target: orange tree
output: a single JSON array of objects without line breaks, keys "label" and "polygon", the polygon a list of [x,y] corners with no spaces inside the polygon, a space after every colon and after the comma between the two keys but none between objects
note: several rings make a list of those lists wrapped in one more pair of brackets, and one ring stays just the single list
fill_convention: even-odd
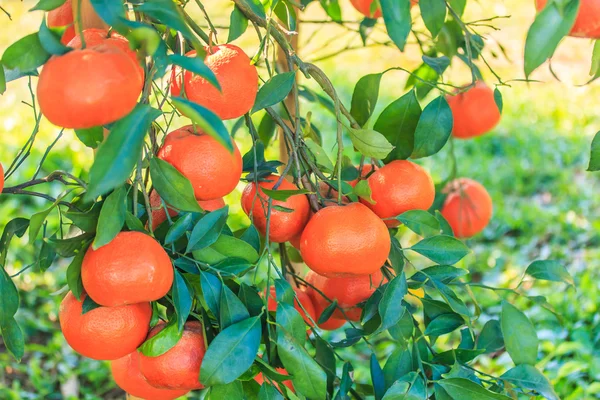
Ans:
[{"label": "orange tree", "polygon": [[[299,58],[292,44],[307,2],[234,0],[227,44],[218,44],[215,26],[200,0],[89,1],[108,29],[84,29],[81,0],[41,0],[35,7],[49,12],[39,31],[16,41],[3,52],[0,87],[3,93],[9,80],[28,79],[36,127],[3,176],[7,179],[27,160],[42,118],[74,133],[97,154],[87,177],[61,171],[3,188],[4,195],[38,196],[48,200],[51,206],[27,218],[16,218],[7,223],[0,241],[1,263],[4,267],[11,239],[28,234],[30,244],[40,250],[34,267],[44,271],[58,258],[71,259],[67,271],[68,292],[60,308],[61,327],[67,343],[83,356],[110,361],[116,383],[131,395],[147,398],[176,398],[192,390],[207,388],[210,398],[507,399],[519,396],[558,398],[542,371],[537,370],[538,338],[534,325],[510,302],[518,297],[551,308],[542,297],[529,297],[518,282],[511,288],[495,288],[471,280],[466,270],[455,266],[470,251],[460,239],[479,234],[491,219],[493,205],[485,188],[473,180],[458,177],[456,162],[448,167],[447,178],[437,184],[415,160],[432,156],[448,145],[489,132],[501,119],[502,95],[483,82],[481,65],[496,77],[496,86],[509,86],[491,69],[480,28],[496,18],[463,22],[466,0],[398,0],[350,1],[366,17],[357,25],[342,19],[338,0],[320,1],[329,18],[321,23],[339,24],[358,33],[367,46],[373,30],[385,31],[389,44],[402,52],[410,39],[421,50],[423,63],[416,71],[393,68],[410,74],[405,94],[374,115],[384,71],[366,75],[357,82],[348,108],[322,69]],[[550,2],[531,28],[525,57],[527,74],[544,62],[574,23],[580,0]],[[14,316],[19,306],[19,292],[4,268],[0,268],[0,326],[5,345],[17,360],[23,356],[24,338]],[[300,109],[300,99],[325,106],[336,127],[334,161],[322,146],[322,135]],[[244,230],[232,231],[228,224],[229,209],[223,200],[241,180],[246,183],[241,206],[252,222]],[[537,260],[523,270],[523,277],[573,283],[565,267],[553,260]],[[370,382],[353,382],[353,364],[345,355],[361,344],[369,349]],[[503,299],[499,312],[486,322],[471,287],[497,292]],[[452,62],[466,64],[471,80],[458,88],[446,82],[443,74]],[[479,360],[507,352],[513,364],[499,375],[487,370]],[[539,33],[540,20],[551,13],[563,22],[558,33],[547,37]],[[265,148],[278,126],[283,162],[265,158]],[[254,32],[260,45],[252,57],[231,41]],[[249,135],[254,145],[242,157],[232,136]],[[56,198],[38,188],[52,182],[65,188]],[[204,28],[188,14],[191,7],[198,7],[208,26]],[[187,126],[171,126],[177,114],[190,120]],[[402,247],[402,234],[419,238]],[[300,273],[299,255],[311,271]],[[264,113],[259,127],[251,116]],[[374,347],[384,342],[385,355]],[[344,336],[330,336],[327,330],[335,330]],[[312,80],[319,89],[301,83]]]}]

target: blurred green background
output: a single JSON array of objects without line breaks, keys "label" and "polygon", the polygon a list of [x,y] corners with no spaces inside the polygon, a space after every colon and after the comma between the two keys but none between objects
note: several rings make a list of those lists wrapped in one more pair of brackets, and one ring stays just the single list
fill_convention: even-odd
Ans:
[{"label": "blurred green background", "polygon": [[[590,65],[592,42],[580,39],[566,39],[551,64],[561,83],[554,79],[545,66],[532,77],[541,83],[512,82],[510,87],[500,87],[505,101],[502,123],[491,133],[475,140],[455,142],[459,174],[482,182],[493,198],[495,209],[493,221],[483,234],[467,242],[474,252],[461,263],[484,283],[514,288],[530,261],[537,259],[554,258],[562,261],[575,278],[575,289],[558,284],[528,283],[523,286],[527,294],[545,296],[562,318],[562,322],[538,304],[520,303],[536,326],[542,345],[539,368],[549,376],[562,399],[600,399],[600,303],[599,220],[598,175],[586,172],[591,137],[600,127],[600,116],[596,108],[600,87],[596,84],[584,86]],[[0,399],[110,399],[124,396],[111,380],[107,364],[77,356],[64,342],[58,326],[57,311],[64,292],[66,264],[58,262],[44,273],[31,269],[15,278],[21,294],[21,308],[16,317],[26,334],[26,355],[22,363],[15,363],[0,343]],[[420,64],[420,55],[416,46],[412,44],[404,54],[389,46],[362,47],[358,34],[342,27],[319,24],[325,17],[318,4],[312,3],[303,17],[307,22],[301,26],[299,53],[304,60],[314,60],[331,78],[345,103],[349,104],[354,84],[363,75],[399,65],[411,71]],[[481,33],[487,37],[485,54],[504,81],[522,78],[522,53],[526,30],[534,16],[533,1],[501,0],[478,2],[470,0],[465,20],[471,21],[496,15],[511,16],[490,22],[500,30],[481,25]],[[7,92],[0,98],[0,160],[6,169],[29,136],[34,124],[31,109],[21,101],[30,101],[26,78],[9,84]],[[66,130],[44,163],[42,175],[60,168],[80,175],[88,170],[93,159],[91,150],[84,147],[71,131]],[[1,13],[0,51],[20,37],[37,30],[43,16],[41,12],[27,13],[35,1],[2,1],[13,20]],[[5,184],[11,186],[31,179],[46,149],[61,131],[44,121],[28,160]],[[3,195],[0,199],[0,230],[11,219],[18,216],[26,217],[49,206],[44,200],[29,197]],[[38,249],[28,245],[27,236],[12,243],[7,269],[11,275],[31,264]],[[405,92],[406,73],[395,71],[384,76],[378,111]],[[335,131],[334,119],[318,105],[302,103],[302,113],[311,112],[313,123],[320,129],[327,150]],[[452,163],[447,149],[424,161],[437,183],[447,177]],[[233,3],[224,1],[205,4],[216,26],[226,27]],[[500,297],[494,292],[477,290],[476,295],[489,315],[498,315]],[[502,373],[509,360],[505,354],[497,358],[482,358],[479,362],[485,370]],[[453,65],[446,75],[449,82],[459,84],[469,81],[465,66]],[[233,228],[249,224],[239,207],[239,192],[229,196],[228,202],[237,216]],[[250,28],[236,43],[252,55],[258,47]],[[345,20],[360,21],[360,15],[341,0]],[[244,153],[250,145],[247,133],[242,129],[235,137]],[[369,378],[367,370],[357,369],[355,379],[365,384]],[[493,74],[480,65],[489,85],[496,83]],[[48,185],[43,189],[56,196],[61,186]],[[227,31],[219,29],[219,41],[226,41]],[[277,158],[277,144],[268,152],[271,158]],[[359,353],[352,356],[356,361],[368,357]],[[201,25],[205,24],[199,14],[193,10]],[[334,57],[329,57],[346,48],[351,49]]]}]

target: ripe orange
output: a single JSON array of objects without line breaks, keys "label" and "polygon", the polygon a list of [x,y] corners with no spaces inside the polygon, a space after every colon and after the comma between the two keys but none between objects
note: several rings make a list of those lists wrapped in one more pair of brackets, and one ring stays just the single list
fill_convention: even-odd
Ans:
[{"label": "ripe orange", "polygon": [[345,320],[344,312],[351,321],[359,321],[362,309],[356,306],[360,303],[367,300],[383,282],[383,276],[379,270],[371,275],[366,275],[343,277],[325,277],[318,274],[313,271],[309,271],[306,276],[305,279],[309,285],[307,291],[316,309],[323,310],[331,304],[328,300],[323,297],[318,291],[322,292],[329,300],[337,300],[338,306],[344,310],[343,314],[338,308],[332,313],[332,318]]},{"label": "ripe orange", "polygon": [[[368,179],[372,194],[372,198],[376,203],[372,204],[361,198],[361,202],[371,209],[378,216],[383,219],[395,217],[409,210],[427,210],[433,203],[435,195],[435,189],[433,181],[428,172],[417,164],[404,160],[397,160],[391,162],[372,174]],[[399,225],[398,220],[390,219],[384,221],[388,227],[394,227]]]},{"label": "ripe orange", "polygon": [[[332,315],[328,320],[321,324],[317,324],[320,329],[331,331],[338,329],[344,325],[347,321],[343,318],[336,318]],[[315,320],[316,322],[325,309],[329,304],[325,304],[317,303],[313,302],[317,316],[317,319]],[[310,287],[305,290],[310,295],[311,291],[317,294],[317,296],[321,296]]]},{"label": "ripe orange", "polygon": [[146,400],[174,400],[188,393],[188,390],[179,390],[159,389],[154,387],[149,384],[140,372],[139,359],[139,354],[136,350],[131,353],[111,362],[111,369],[114,380],[118,386],[130,395],[142,398]]},{"label": "ripe orange", "polygon": [[158,300],[167,294],[171,287],[174,275],[173,268],[169,256],[158,242],[148,235],[135,231],[119,233],[110,243],[95,250],[91,246],[84,256],[81,271],[83,285],[88,295],[98,304],[110,307]]},{"label": "ripe orange", "polygon": [[[350,0],[351,4],[353,5],[355,9],[361,13],[366,17],[371,18],[378,18],[382,16],[381,9],[379,8],[372,14],[371,7],[374,0]],[[411,7],[418,3],[418,0],[411,0]]]},{"label": "ripe orange", "polygon": [[37,94],[41,111],[51,123],[64,128],[82,129],[105,125],[126,116],[135,107],[142,88],[142,78],[138,71],[138,67],[125,52],[112,45],[102,44],[82,50],[75,50],[60,56],[52,57],[44,66],[38,79]]},{"label": "ripe orange", "polygon": [[[308,200],[305,195],[293,195],[285,201],[272,200],[270,220],[269,235],[270,241],[280,243],[288,241],[300,233],[304,229],[309,217],[310,209]],[[266,235],[267,225],[268,203],[269,198],[263,193],[262,188],[257,196],[255,182],[250,182],[244,189],[241,200],[242,207],[246,215],[250,216],[257,229],[261,234]],[[267,189],[272,189],[279,179],[279,176],[273,175],[269,175],[264,181],[259,182],[259,187]],[[277,190],[299,190],[296,185],[284,179]],[[288,212],[275,209],[275,206],[280,206],[294,211]]]},{"label": "ripe orange", "polygon": [[454,137],[461,139],[466,139],[483,135],[491,130],[499,123],[501,116],[500,112],[494,98],[494,92],[484,82],[478,81],[475,86],[464,92],[451,96],[447,96],[448,103],[452,111],[453,119],[453,128],[452,133]]},{"label": "ripe orange", "polygon": [[[580,0],[580,7],[575,22],[569,34],[571,36],[596,39],[600,38],[600,0]],[[539,11],[543,9],[547,3],[547,0],[536,0],[536,9]]]},{"label": "ripe orange", "polygon": [[484,187],[479,183],[471,179],[465,178],[460,178],[449,183],[443,191],[448,194],[441,211],[441,212],[451,226],[456,237],[463,238],[467,238],[473,236],[482,231],[487,225],[492,217],[493,209],[492,199]]},{"label": "ripe orange", "polygon": [[[152,229],[154,230],[167,219],[166,213],[159,194],[153,190],[149,196],[149,202],[152,209]],[[221,208],[225,206],[224,198],[216,198],[218,199],[202,201],[201,199],[198,203],[203,210],[208,211],[213,211]],[[168,207],[170,217],[175,217],[178,213],[175,209]]]},{"label": "ripe orange", "polygon": [[[205,79],[188,71],[182,75],[180,67],[174,67],[172,74],[171,93],[175,96],[181,96],[182,79],[184,82],[185,94],[189,100],[208,108],[224,120],[237,118],[250,111],[254,103],[258,89],[258,74],[255,66],[251,64],[251,60],[239,47],[229,44],[223,44],[207,49],[208,54],[204,62],[214,73],[221,87],[221,92]],[[189,57],[196,57],[196,51],[191,51],[185,54]]]},{"label": "ripe orange", "polygon": [[135,351],[137,347],[143,343],[147,335],[152,314],[152,308],[149,302],[113,307],[98,307],[82,315],[82,306],[85,295],[82,296],[82,302],[78,301],[70,291],[63,300],[60,307],[59,318],[62,332],[67,342],[72,348],[83,356],[98,360],[115,360]]},{"label": "ripe orange", "polygon": [[[158,388],[176,390],[187,390],[202,389],[204,386],[199,382],[200,369],[203,358],[206,351],[204,340],[203,329],[201,323],[194,321],[185,323],[183,335],[176,345],[165,353],[156,357],[150,357],[140,354],[140,369],[142,374],[150,385]],[[150,331],[148,338],[150,338],[157,334],[165,327],[165,324],[159,324]]]},{"label": "ripe orange", "polygon": [[[313,326],[313,322],[311,322],[311,319],[316,322],[317,318],[313,304],[310,298],[306,292],[300,289],[294,289],[295,293],[299,300],[294,299],[294,307],[300,314],[308,325]],[[277,307],[276,296],[276,291],[275,287],[271,287],[270,292],[268,299],[268,311],[276,311]],[[302,308],[303,307],[306,311],[306,313]],[[299,307],[301,303],[302,307]]]},{"label": "ripe orange", "polygon": [[352,203],[345,206],[334,205],[322,209],[313,216],[306,226],[301,236],[300,249],[302,257],[310,269],[321,275],[330,277],[356,275],[369,275],[376,272],[384,263],[388,257],[391,245],[390,237],[385,225],[378,217],[365,206],[359,203]]},{"label": "ripe orange", "polygon": [[[254,378],[256,382],[260,385],[264,384],[265,379],[263,373],[259,373]],[[291,391],[295,393],[295,390],[293,384],[291,380],[287,380],[282,382],[284,385],[288,387]],[[276,371],[280,374],[285,375],[289,375],[287,371],[283,368],[276,368]],[[279,387],[279,383],[273,382],[275,384]]]},{"label": "ripe orange", "polygon": [[234,150],[232,154],[217,140],[201,131],[195,130],[192,125],[188,125],[171,132],[166,137],[163,145],[158,154],[159,158],[171,164],[191,182],[194,189],[196,200],[214,200],[222,197],[232,192],[239,181],[242,173],[242,158],[237,145],[233,142]]},{"label": "ripe orange", "polygon": [[67,0],[61,6],[48,12],[47,17],[47,26],[51,28],[62,27],[67,27],[64,32],[61,38],[61,42],[66,45],[75,35],[75,30],[73,17],[72,2],[71,0]]}]

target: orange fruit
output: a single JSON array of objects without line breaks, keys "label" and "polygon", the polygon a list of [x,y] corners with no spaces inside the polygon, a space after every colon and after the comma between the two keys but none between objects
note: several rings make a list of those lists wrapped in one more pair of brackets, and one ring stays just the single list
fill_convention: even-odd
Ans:
[{"label": "orange fruit", "polygon": [[461,178],[451,182],[445,187],[444,192],[448,194],[442,207],[441,212],[451,226],[456,237],[463,238],[467,238],[475,235],[481,232],[487,225],[491,219],[493,211],[492,199],[486,190],[480,183],[468,178]]},{"label": "orange fruit", "polygon": [[466,139],[483,135],[491,130],[499,123],[501,116],[500,112],[494,98],[494,92],[484,82],[478,81],[475,86],[464,92],[451,96],[447,96],[447,100],[452,112],[453,118],[453,126],[452,133],[454,137],[461,139]]},{"label": "orange fruit", "polygon": [[[351,4],[353,5],[355,9],[361,13],[366,17],[371,18],[378,18],[382,16],[381,9],[379,8],[373,13],[371,9],[372,4],[374,0],[350,0]],[[411,7],[418,3],[418,0],[411,0]]]},{"label": "orange fruit", "polygon": [[140,371],[139,360],[139,354],[136,350],[131,353],[111,362],[111,370],[113,378],[118,386],[130,395],[142,398],[146,400],[174,400],[188,393],[188,390],[173,390],[156,388],[150,385],[143,376]]},{"label": "orange fruit", "polygon": [[[288,241],[301,232],[305,226],[309,217],[310,209],[308,200],[305,195],[293,195],[285,201],[272,200],[272,204],[270,218],[269,237],[270,241],[280,243]],[[245,188],[242,194],[241,202],[243,210],[252,220],[257,229],[262,235],[266,235],[267,225],[268,203],[269,198],[262,192],[262,188],[268,189],[272,189],[279,179],[279,176],[274,175],[270,175],[258,184],[261,189],[259,195],[256,195],[256,186],[254,182],[250,182]],[[298,190],[299,188],[294,184],[284,179],[277,190]],[[280,206],[294,211],[288,212],[275,209],[275,206]]]},{"label": "orange fruit", "polygon": [[[259,373],[254,378],[256,382],[260,385],[264,384],[265,379],[263,373]],[[286,387],[288,387],[291,391],[295,393],[295,390],[293,384],[291,380],[287,380],[282,382]],[[283,368],[276,368],[276,371],[280,374],[285,375],[289,375],[287,371]],[[279,383],[278,383],[274,381],[272,382],[279,387]]]},{"label": "orange fruit", "polygon": [[[152,209],[152,229],[154,230],[165,221],[167,220],[166,213],[159,194],[154,190],[152,190],[149,196],[149,202]],[[225,206],[224,198],[218,198],[216,199],[203,201],[201,200],[197,202],[204,211],[214,211]],[[177,215],[178,211],[168,206],[169,216],[173,217]]]},{"label": "orange fruit", "polygon": [[75,35],[75,31],[73,15],[72,2],[71,0],[66,0],[62,5],[48,12],[47,17],[47,26],[51,28],[62,27],[67,27],[64,32],[61,38],[61,43],[66,45]]},{"label": "orange fruit", "polygon": [[110,307],[157,300],[165,296],[171,288],[174,275],[172,263],[168,255],[159,243],[148,235],[135,231],[120,233],[109,243],[95,250],[91,247],[87,250],[82,263],[81,274],[83,285],[88,295],[98,304]]},{"label": "orange fruit", "polygon": [[399,225],[398,220],[386,218],[393,218],[409,210],[427,210],[433,203],[435,195],[435,189],[433,181],[428,172],[417,164],[404,160],[395,160],[374,172],[368,179],[375,205],[370,203],[363,199],[361,201],[381,218],[386,220],[384,221],[388,227],[394,227]]},{"label": "orange fruit", "polygon": [[361,203],[353,203],[344,206],[333,205],[322,209],[313,216],[305,227],[301,237],[300,250],[303,259],[310,269],[321,275],[330,277],[356,275],[369,275],[378,271],[388,257],[391,245],[390,237],[385,225],[374,213]]},{"label": "orange fruit", "polygon": [[147,335],[152,314],[152,308],[149,302],[113,307],[98,307],[82,315],[82,306],[85,295],[82,296],[82,302],[78,301],[70,291],[60,304],[59,319],[62,332],[68,344],[77,352],[86,357],[98,360],[116,360],[136,350],[137,347],[143,343]]},{"label": "orange fruit", "polygon": [[[336,318],[332,315],[328,320],[321,324],[317,324],[320,329],[331,331],[338,329],[344,325],[347,321],[343,318]],[[325,304],[317,303],[313,302],[317,316],[317,319],[315,320],[316,322],[325,309],[329,304]],[[306,290],[310,297],[311,290],[313,292],[315,290],[309,287]],[[317,296],[321,296],[319,294],[315,292]]]},{"label": "orange fruit", "polygon": [[52,57],[44,66],[38,79],[37,94],[41,111],[51,123],[64,128],[83,129],[111,123],[123,117],[133,110],[141,92],[143,83],[137,66],[125,52],[112,45],[102,44],[82,50],[74,50],[63,55]]},{"label": "orange fruit", "polygon": [[214,200],[222,197],[232,192],[239,181],[242,173],[242,158],[237,145],[233,142],[234,151],[232,153],[214,138],[204,132],[196,130],[191,124],[170,132],[166,137],[163,145],[157,154],[159,158],[171,164],[191,182],[194,189],[196,200]]},{"label": "orange fruit", "polygon": [[[140,369],[142,374],[150,385],[158,388],[176,390],[187,390],[202,389],[204,386],[199,382],[200,369],[203,357],[206,351],[202,326],[200,322],[194,321],[185,323],[183,334],[181,338],[175,346],[162,355],[155,357],[150,357],[140,354]],[[159,333],[167,325],[163,324],[159,324],[150,331],[148,339]]]},{"label": "orange fruit", "polygon": [[[600,0],[581,0],[577,16],[574,24],[569,34],[571,36],[596,39],[600,38]],[[536,9],[539,11],[543,9],[547,4],[547,0],[536,0]]]},{"label": "orange fruit", "polygon": [[304,279],[309,284],[307,292],[314,305],[316,310],[323,310],[331,304],[321,293],[327,297],[331,301],[336,300],[339,307],[343,309],[343,313],[338,309],[335,310],[331,318],[340,319],[344,320],[346,317],[353,321],[359,321],[362,309],[356,306],[360,303],[367,300],[377,289],[383,282],[383,277],[380,270],[370,275],[363,275],[343,277],[327,277],[319,275],[313,271],[309,271]]},{"label": "orange fruit", "polygon": [[[186,97],[190,100],[209,109],[224,120],[237,118],[249,112],[254,104],[258,88],[258,74],[255,66],[251,64],[251,60],[239,47],[229,44],[223,44],[207,49],[208,54],[204,62],[214,73],[221,87],[221,92],[204,78],[187,71],[182,74],[180,67],[174,67],[172,74],[171,91],[172,95],[181,96],[182,79]],[[191,51],[185,54],[189,57],[196,57],[196,51]]]},{"label": "orange fruit", "polygon": [[[316,322],[317,318],[313,304],[310,298],[306,292],[300,289],[294,289],[296,295],[298,299],[294,299],[294,307],[300,314],[308,325],[313,326],[313,322],[311,322],[311,319]],[[272,311],[275,312],[277,308],[276,293],[275,287],[271,287],[270,292],[268,299],[268,311]],[[303,307],[307,311],[305,312],[302,308]],[[303,306],[301,308],[300,304]]]}]

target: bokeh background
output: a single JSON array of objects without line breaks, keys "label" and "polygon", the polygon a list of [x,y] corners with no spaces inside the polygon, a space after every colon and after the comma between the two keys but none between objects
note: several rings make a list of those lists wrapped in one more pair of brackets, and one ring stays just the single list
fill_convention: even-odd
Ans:
[{"label": "bokeh background", "polygon": [[[598,288],[600,276],[598,175],[586,171],[592,135],[600,129],[599,84],[585,85],[591,62],[592,42],[580,39],[565,39],[551,64],[555,78],[546,65],[532,76],[539,83],[514,81],[500,88],[504,99],[503,121],[493,132],[478,139],[455,142],[459,174],[483,182],[494,200],[495,211],[493,221],[483,234],[467,242],[474,252],[460,263],[480,281],[504,287],[515,287],[527,265],[535,259],[554,258],[562,261],[575,278],[575,289],[559,284],[527,283],[522,287],[530,295],[545,296],[562,320],[537,303],[517,300],[535,325],[542,342],[539,368],[549,376],[562,399],[600,399],[600,292]],[[21,294],[21,308],[16,317],[26,334],[26,355],[21,363],[15,363],[0,343],[0,399],[111,399],[125,396],[111,380],[107,363],[81,358],[67,346],[59,330],[57,309],[66,289],[66,264],[58,262],[43,274],[32,267],[15,278]],[[349,104],[354,85],[361,76],[397,66],[412,70],[420,64],[420,56],[414,43],[403,53],[385,43],[363,47],[354,23],[349,28],[320,23],[327,18],[317,3],[312,3],[302,17],[299,41],[301,58],[315,62],[330,76],[345,104]],[[486,37],[486,55],[497,74],[505,81],[523,79],[523,47],[527,28],[534,18],[533,1],[495,0],[480,2],[470,0],[464,20],[473,21],[497,15],[506,17],[480,23],[479,31]],[[31,100],[26,78],[8,84],[8,90],[0,99],[0,160],[6,168],[29,137],[34,124],[30,107],[22,102]],[[93,161],[92,151],[81,144],[71,130],[64,132],[43,164],[42,175],[60,168],[84,176]],[[12,18],[0,13],[0,51],[22,36],[36,31],[44,14],[29,11],[35,1],[4,0],[0,3]],[[44,120],[31,153],[25,164],[5,184],[11,186],[32,178],[46,150],[61,132]],[[28,216],[49,206],[45,201],[27,196],[0,196],[0,230],[12,217]],[[29,245],[27,236],[12,242],[7,269],[11,275],[32,264],[38,249]],[[398,70],[384,75],[378,111],[404,93],[408,75]],[[321,133],[327,150],[335,131],[334,119],[321,106],[302,102],[302,113],[312,112],[312,120]],[[231,1],[220,1],[205,5],[219,31],[220,43],[226,40]],[[423,162],[438,183],[449,175],[452,163],[447,149]],[[479,291],[475,294],[491,315],[499,313],[499,297],[495,292]],[[464,66],[456,64],[445,75],[448,82],[459,85],[468,81],[470,75]],[[233,229],[249,224],[239,205],[239,193],[233,193],[227,200],[236,216]],[[236,43],[251,55],[259,48],[251,28]],[[501,373],[509,360],[504,356],[480,360],[487,370]],[[344,21],[359,22],[362,18],[345,0],[341,0]],[[235,135],[243,153],[251,146],[247,133],[242,129]],[[357,381],[367,383],[368,371],[355,362]],[[480,64],[488,85],[499,83],[492,73]],[[49,185],[44,189],[56,196],[61,187]],[[197,11],[190,8],[200,25],[206,25]],[[276,142],[267,155],[277,159]],[[358,352],[351,355],[356,361],[369,356]],[[379,25],[371,38],[381,43],[377,33]]]}]

